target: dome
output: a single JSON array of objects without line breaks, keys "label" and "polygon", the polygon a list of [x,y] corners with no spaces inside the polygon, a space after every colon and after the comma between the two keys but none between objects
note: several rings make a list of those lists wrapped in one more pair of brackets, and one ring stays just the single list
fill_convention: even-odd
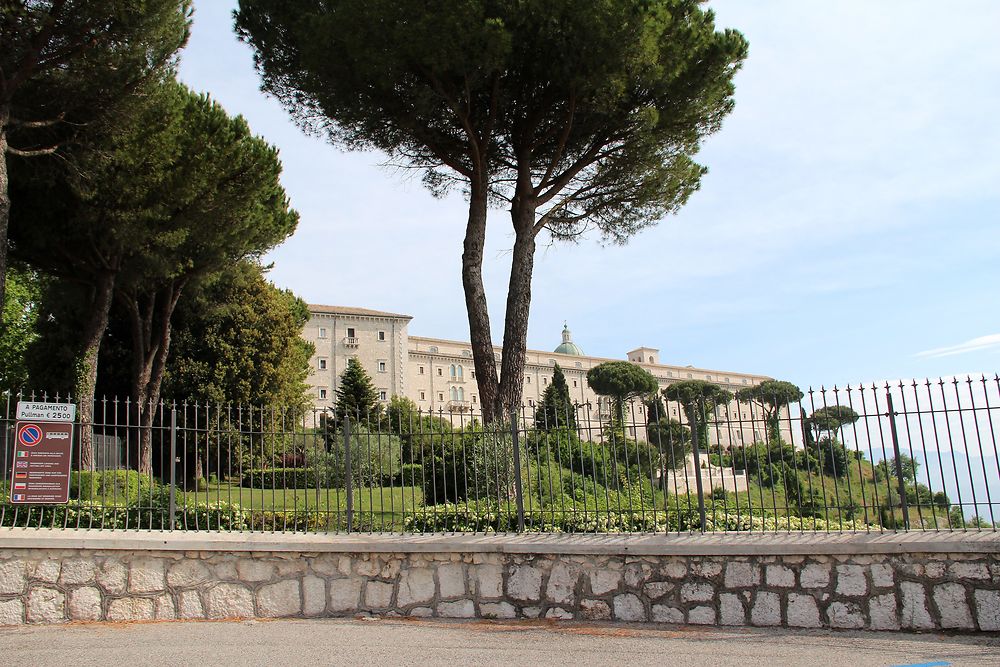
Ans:
[{"label": "dome", "polygon": [[553,351],[556,353],[575,356],[583,356],[584,354],[581,348],[572,341],[571,333],[566,323],[564,323],[564,328],[562,332],[562,343]]}]

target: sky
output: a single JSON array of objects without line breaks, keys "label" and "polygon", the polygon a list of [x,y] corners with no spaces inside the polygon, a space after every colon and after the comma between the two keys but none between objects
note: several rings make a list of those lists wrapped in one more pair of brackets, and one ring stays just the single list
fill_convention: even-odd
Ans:
[{"label": "sky", "polygon": [[[533,349],[554,349],[565,320],[586,354],[620,359],[639,345],[657,348],[664,363],[761,374],[813,387],[1000,371],[1000,59],[1000,2],[981,0],[954,4],[916,0],[848,1],[711,0],[718,26],[739,29],[750,42],[749,58],[736,78],[735,110],[696,156],[710,171],[684,209],[621,246],[602,246],[596,237],[574,245],[538,244],[527,345]],[[410,334],[468,340],[468,327],[460,276],[466,207],[459,194],[435,200],[413,176],[385,166],[385,154],[343,151],[299,130],[277,101],[260,92],[250,48],[234,37],[231,0],[196,0],[192,37],[181,59],[180,78],[193,89],[208,92],[231,113],[244,115],[255,132],[281,149],[284,187],[301,218],[297,233],[269,255],[271,281],[313,303],[367,307],[412,315]],[[495,343],[500,344],[512,238],[507,210],[491,210],[484,271]]]}]

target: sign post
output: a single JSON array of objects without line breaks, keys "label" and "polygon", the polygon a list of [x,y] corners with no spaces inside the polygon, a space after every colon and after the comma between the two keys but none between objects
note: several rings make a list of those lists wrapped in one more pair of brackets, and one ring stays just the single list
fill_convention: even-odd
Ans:
[{"label": "sign post", "polygon": [[76,406],[72,404],[59,403],[18,402],[10,501],[15,504],[60,504],[68,502],[69,496],[75,412]]}]

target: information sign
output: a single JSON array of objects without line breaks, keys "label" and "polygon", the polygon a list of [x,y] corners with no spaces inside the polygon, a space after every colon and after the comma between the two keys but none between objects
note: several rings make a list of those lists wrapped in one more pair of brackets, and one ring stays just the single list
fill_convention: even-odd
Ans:
[{"label": "information sign", "polygon": [[[22,403],[18,404],[18,420],[15,427],[13,466],[10,501],[16,504],[55,504],[68,502],[74,428],[75,406],[70,404],[38,403]],[[22,419],[22,415],[36,415],[51,416],[49,420],[37,417]]]}]

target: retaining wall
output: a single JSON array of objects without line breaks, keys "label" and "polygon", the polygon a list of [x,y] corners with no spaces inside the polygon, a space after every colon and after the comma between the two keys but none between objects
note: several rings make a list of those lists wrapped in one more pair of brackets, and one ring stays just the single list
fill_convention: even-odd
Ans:
[{"label": "retaining wall", "polygon": [[659,536],[394,536],[225,534],[0,529],[0,625],[100,621],[347,616],[362,614],[463,618],[534,618],[846,629],[1000,631],[1000,541],[995,533],[956,534]]}]

